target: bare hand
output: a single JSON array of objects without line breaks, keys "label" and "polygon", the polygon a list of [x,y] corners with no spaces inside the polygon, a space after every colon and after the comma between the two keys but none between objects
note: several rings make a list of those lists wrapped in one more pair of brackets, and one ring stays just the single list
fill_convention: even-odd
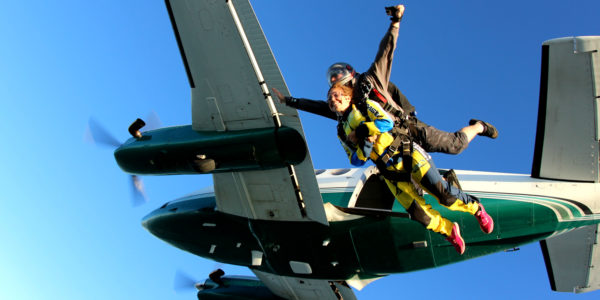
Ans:
[{"label": "bare hand", "polygon": [[274,93],[277,97],[278,98],[280,103],[285,104],[285,96],[279,91],[275,88],[273,87],[272,89]]},{"label": "bare hand", "polygon": [[367,137],[367,141],[371,143],[375,143],[375,142],[377,139],[377,135],[374,135]]}]

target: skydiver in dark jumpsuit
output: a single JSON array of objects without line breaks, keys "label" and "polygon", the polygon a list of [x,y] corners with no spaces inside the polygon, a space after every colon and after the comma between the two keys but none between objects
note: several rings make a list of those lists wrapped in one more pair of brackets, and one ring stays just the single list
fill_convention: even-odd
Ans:
[{"label": "skydiver in dark jumpsuit", "polygon": [[[450,154],[459,154],[466,148],[476,135],[486,136],[494,139],[498,136],[498,132],[494,126],[486,122],[474,119],[470,120],[469,125],[453,133],[440,130],[417,119],[414,107],[396,85],[388,81],[373,80],[374,75],[369,72],[380,72],[384,66],[389,66],[387,74],[375,74],[389,79],[389,72],[391,72],[391,58],[389,62],[384,55],[378,65],[373,65],[365,74],[368,80],[372,82],[374,87],[368,98],[381,102],[391,98],[404,112],[409,118],[412,123],[411,130],[413,141],[420,145],[426,152],[440,152]],[[285,96],[277,90],[273,89],[280,102],[292,107],[329,118],[337,121],[337,116],[330,110],[326,102],[322,100],[315,100]],[[360,74],[355,71],[353,67],[346,63],[335,63],[327,70],[327,79],[330,87],[339,82],[356,89],[356,84]]]}]

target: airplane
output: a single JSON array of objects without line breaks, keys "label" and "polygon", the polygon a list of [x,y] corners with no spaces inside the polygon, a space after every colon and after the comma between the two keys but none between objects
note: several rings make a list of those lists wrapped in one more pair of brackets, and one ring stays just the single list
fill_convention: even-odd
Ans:
[{"label": "airplane", "polygon": [[543,45],[539,112],[533,164],[531,175],[456,170],[463,190],[480,198],[495,221],[495,231],[489,235],[482,234],[475,220],[444,209],[426,194],[428,203],[461,226],[467,249],[462,257],[440,235],[432,234],[408,216],[389,193],[376,168],[314,170],[297,111],[273,100],[269,91],[274,87],[289,96],[288,89],[248,0],[211,1],[165,0],[192,92],[192,124],[144,131],[142,121],[134,122],[130,128],[132,137],[115,151],[116,162],[125,172],[135,175],[212,174],[214,187],[166,203],[146,216],[141,222],[153,235],[180,249],[217,262],[248,267],[257,278],[226,276],[218,269],[203,283],[197,285],[199,299],[220,299],[227,297],[250,299],[356,299],[352,288],[360,289],[372,281],[387,275],[432,268],[510,249],[533,242],[540,242],[553,290],[579,293],[600,289],[600,274],[592,268],[600,259],[597,245],[600,208],[596,200],[600,197],[598,101],[600,37],[570,37],[546,41]]}]

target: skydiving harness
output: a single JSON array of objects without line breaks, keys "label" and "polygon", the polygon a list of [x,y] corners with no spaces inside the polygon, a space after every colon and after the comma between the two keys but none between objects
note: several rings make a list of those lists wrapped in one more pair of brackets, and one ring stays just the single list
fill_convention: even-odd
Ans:
[{"label": "skydiving harness", "polygon": [[[386,178],[392,181],[404,181],[411,182],[412,164],[413,161],[412,156],[413,151],[412,142],[410,135],[405,134],[401,128],[394,127],[391,132],[394,139],[390,145],[387,148],[386,152],[377,159],[375,163],[380,173]],[[395,152],[399,150],[401,150],[400,154],[402,158],[403,172],[396,172],[388,170],[387,167],[389,162],[393,157]]]},{"label": "skydiving harness", "polygon": [[[400,181],[411,182],[412,164],[413,161],[412,156],[413,150],[411,132],[415,132],[414,118],[410,118],[404,112],[401,107],[396,107],[388,102],[386,98],[376,89],[375,89],[370,81],[365,79],[362,73],[357,80],[358,88],[355,92],[359,93],[352,99],[357,108],[366,119],[369,120],[367,108],[367,101],[371,92],[373,92],[375,100],[381,104],[383,109],[393,116],[394,124],[393,129],[389,132],[394,138],[383,155],[379,156],[375,163],[381,175],[392,181]],[[403,172],[399,172],[391,171],[387,169],[388,164],[395,155],[393,154],[399,151],[402,158]],[[348,141],[343,127],[342,118],[338,123],[338,134],[346,144],[352,148],[351,142]]]}]

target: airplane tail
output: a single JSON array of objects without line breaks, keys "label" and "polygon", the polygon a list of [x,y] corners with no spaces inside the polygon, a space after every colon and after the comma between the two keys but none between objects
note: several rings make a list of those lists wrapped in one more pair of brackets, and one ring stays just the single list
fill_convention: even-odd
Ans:
[{"label": "airplane tail", "polygon": [[542,48],[542,61],[538,123],[532,170],[532,177],[537,178],[585,182],[599,182],[599,143],[600,62],[600,36],[587,36],[585,37],[572,37],[555,39],[544,42]]},{"label": "airplane tail", "polygon": [[[542,61],[538,123],[532,172],[534,178],[593,183],[599,183],[600,81],[600,36],[572,37],[555,39],[544,42],[542,48]],[[600,266],[600,250],[597,244],[600,240],[599,225],[589,225],[547,239],[540,242],[545,261],[552,291],[581,293],[600,289],[600,269],[593,266]],[[592,210],[597,213],[600,199],[590,199],[587,203]]]}]

